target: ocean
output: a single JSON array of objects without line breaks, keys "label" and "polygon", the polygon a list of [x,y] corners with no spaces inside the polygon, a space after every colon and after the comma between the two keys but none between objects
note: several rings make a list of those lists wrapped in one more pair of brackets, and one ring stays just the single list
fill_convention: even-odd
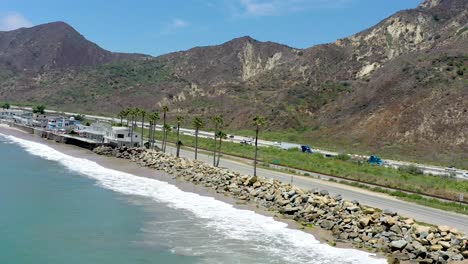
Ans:
[{"label": "ocean", "polygon": [[308,233],[290,228],[284,223],[250,210],[239,209],[228,203],[195,193],[184,191],[170,183],[106,168],[93,161],[68,155],[44,144],[6,135],[0,133],[0,264],[102,263],[293,263],[342,264],[351,263],[387,263],[382,259],[373,258],[372,254],[352,249],[340,249],[321,243]]}]

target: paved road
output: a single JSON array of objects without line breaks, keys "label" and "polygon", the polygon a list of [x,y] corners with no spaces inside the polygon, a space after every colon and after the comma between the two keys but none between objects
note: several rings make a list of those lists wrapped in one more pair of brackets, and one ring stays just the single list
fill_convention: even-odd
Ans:
[{"label": "paved road", "polygon": [[[343,198],[350,200],[356,200],[363,204],[382,209],[390,209],[397,212],[401,215],[413,218],[419,221],[439,225],[445,224],[456,228],[468,234],[468,216],[458,214],[422,206],[402,201],[384,194],[370,192],[366,190],[340,184],[312,178],[273,171],[262,168],[257,168],[257,174],[264,177],[273,178],[285,182],[290,183],[292,178],[293,185],[306,189],[323,189],[329,191],[331,195],[341,194]],[[243,174],[253,174],[253,169],[252,165],[227,159],[221,158],[220,167],[225,167]],[[199,159],[211,164],[213,161],[212,155],[208,155],[203,153],[199,153]],[[193,159],[194,155],[192,151],[183,149],[180,156]],[[168,145],[167,149],[169,153],[175,154],[175,148]]]}]

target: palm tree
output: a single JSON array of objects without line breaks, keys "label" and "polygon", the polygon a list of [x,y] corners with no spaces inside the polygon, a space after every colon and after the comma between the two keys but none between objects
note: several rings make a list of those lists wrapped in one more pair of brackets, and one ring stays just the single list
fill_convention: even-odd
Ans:
[{"label": "palm tree", "polygon": [[149,115],[150,125],[150,135],[151,147],[154,147],[155,140],[156,124],[157,120],[159,120],[159,113],[155,112],[154,112]]},{"label": "palm tree", "polygon": [[[169,124],[165,124],[164,126],[163,124],[163,136],[164,134],[163,141],[166,142],[167,140],[168,132],[172,131],[171,130],[171,126]],[[164,145],[165,147],[165,144]]]},{"label": "palm tree", "polygon": [[179,139],[180,139],[180,124],[184,121],[184,117],[182,116],[177,116],[177,135],[176,152],[176,157],[179,157],[180,153],[180,147],[181,143]]},{"label": "palm tree", "polygon": [[123,126],[123,120],[126,116],[126,110],[121,110],[118,114],[118,118],[120,118],[120,126]]},{"label": "palm tree", "polygon": [[211,119],[213,120],[215,124],[214,139],[213,157],[213,166],[216,166],[216,144],[217,134],[219,129],[224,123],[224,121],[222,115],[216,115]]},{"label": "palm tree", "polygon": [[139,117],[140,115],[142,119],[141,122],[141,146],[143,146],[144,140],[144,125],[145,117],[147,114],[147,112],[143,109],[142,108],[139,112]]},{"label": "palm tree", "polygon": [[129,119],[131,112],[131,108],[127,108],[124,112],[126,120],[126,125],[128,128],[129,124]]},{"label": "palm tree", "polygon": [[163,136],[162,149],[164,153],[166,150],[166,144],[167,132],[165,128],[166,126],[166,115],[169,110],[168,106],[166,105],[165,104],[162,108],[163,114]]},{"label": "palm tree", "polygon": [[131,118],[131,128],[130,132],[132,147],[133,145],[133,143],[135,130],[137,127],[137,120],[140,114],[140,111],[142,111],[138,108],[130,108],[130,110],[129,114]]},{"label": "palm tree", "polygon": [[257,166],[258,148],[258,136],[260,128],[266,124],[266,121],[264,117],[257,115],[253,118],[253,122],[256,128],[255,133],[256,131],[255,142],[255,149],[254,168],[254,176],[258,175],[257,174]]},{"label": "palm tree", "polygon": [[219,139],[218,156],[217,163],[216,161],[216,166],[219,166],[221,154],[221,148],[222,140],[227,138],[227,133],[226,135],[223,131],[219,130],[221,131],[218,131],[217,135]]},{"label": "palm tree", "polygon": [[192,122],[193,126],[195,129],[195,160],[197,160],[198,146],[198,137],[199,129],[203,127],[204,125],[203,120],[199,117],[195,117]]},{"label": "palm tree", "polygon": [[131,121],[130,135],[131,139],[132,147],[133,145],[133,140],[134,126],[134,122],[136,117],[138,113],[138,108],[129,108],[128,111],[128,116],[130,117]]},{"label": "palm tree", "polygon": [[152,141],[153,125],[154,123],[151,116],[153,114],[149,114],[148,117],[149,126],[148,139],[148,147],[151,148],[152,146]]}]

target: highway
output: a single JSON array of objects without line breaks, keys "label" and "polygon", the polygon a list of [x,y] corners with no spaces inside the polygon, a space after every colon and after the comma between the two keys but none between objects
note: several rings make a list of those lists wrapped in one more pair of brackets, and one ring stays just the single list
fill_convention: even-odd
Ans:
[{"label": "highway", "polygon": [[[385,166],[396,168],[403,166],[415,166],[421,169],[426,174],[445,176],[453,174],[459,179],[468,180],[468,170],[464,170],[453,168],[447,168],[439,166],[429,165],[417,163],[392,160],[383,160]],[[259,139],[258,144],[265,147],[277,147],[286,146],[290,148],[300,148],[300,144],[289,143],[285,142],[276,142]],[[94,115],[85,115],[87,119],[92,119],[113,122],[120,122],[120,119],[116,118]],[[241,142],[252,142],[252,138],[234,135],[229,135],[231,136],[228,141],[240,143]],[[340,153],[315,148],[311,148],[313,152],[328,155],[335,156]],[[181,133],[190,136],[195,136],[195,129],[180,128]],[[205,138],[213,138],[213,132],[203,131],[199,131],[199,136]],[[46,110],[47,113],[62,113],[69,116],[78,115],[78,113],[68,112],[63,112],[51,110]],[[32,108],[28,107],[10,106],[14,109],[32,110]],[[368,160],[369,156],[350,154],[352,156]],[[162,130],[162,125],[157,125],[157,130]],[[149,123],[144,123],[145,127],[149,127]],[[136,123],[141,126],[141,121]]]},{"label": "highway", "polygon": [[[403,216],[413,218],[419,221],[439,225],[448,225],[456,228],[468,234],[468,216],[435,209],[399,200],[393,197],[384,194],[372,192],[362,189],[336,183],[304,176],[299,176],[282,172],[278,172],[262,168],[257,168],[257,174],[263,177],[276,179],[286,183],[290,183],[301,188],[309,190],[315,189],[326,190],[332,195],[340,194],[345,199],[358,201],[363,204],[382,209],[389,209],[398,213]],[[224,158],[220,159],[220,166],[244,174],[253,174],[253,165]],[[213,161],[213,156],[199,151],[199,159],[211,165]],[[194,152],[186,149],[181,149],[181,157],[185,157],[190,159],[194,159]],[[175,147],[167,145],[167,152],[175,154],[176,150]],[[320,176],[320,174],[315,175]]]}]

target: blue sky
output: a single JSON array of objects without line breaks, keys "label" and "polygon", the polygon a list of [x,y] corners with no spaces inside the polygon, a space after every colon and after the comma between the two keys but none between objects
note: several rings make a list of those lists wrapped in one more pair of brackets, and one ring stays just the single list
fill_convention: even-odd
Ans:
[{"label": "blue sky", "polygon": [[354,34],[375,24],[399,10],[416,7],[422,0],[141,0],[137,1],[123,0],[73,0],[0,0],[0,30],[9,30],[23,26],[30,26],[55,21],[67,22],[88,39],[111,51],[144,53],[154,55],[188,49],[195,46],[217,45],[236,37],[248,35],[262,41],[274,41],[298,48],[305,48],[317,44],[325,43]]}]

